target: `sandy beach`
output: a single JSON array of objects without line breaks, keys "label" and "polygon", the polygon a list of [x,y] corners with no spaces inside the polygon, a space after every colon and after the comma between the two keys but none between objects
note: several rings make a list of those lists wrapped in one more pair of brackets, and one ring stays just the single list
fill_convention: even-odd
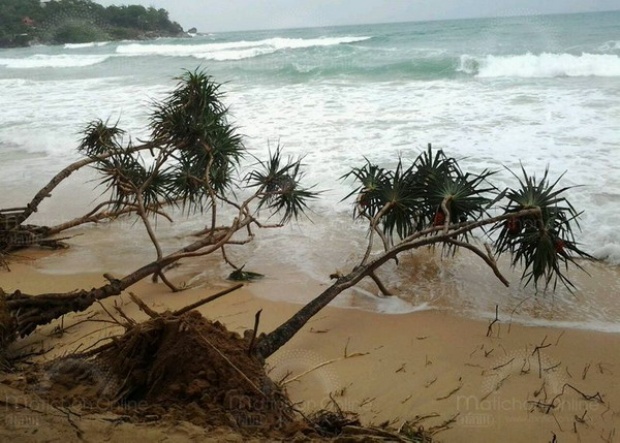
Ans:
[{"label": "sandy beach", "polygon": [[[359,413],[363,423],[378,425],[387,422],[395,429],[407,421],[437,431],[434,438],[442,442],[537,441],[584,442],[615,441],[616,428],[619,424],[620,383],[616,374],[620,369],[620,335],[581,330],[524,326],[510,323],[508,314],[499,312],[499,321],[489,330],[489,322],[462,318],[439,311],[428,311],[397,315],[378,314],[355,309],[327,308],[316,316],[297,336],[267,361],[268,373],[272,379],[284,385],[293,402],[304,412],[333,407],[335,401],[341,409]],[[12,441],[75,441],[80,437],[87,441],[116,441],[138,437],[150,441],[166,437],[170,441],[242,441],[240,436],[228,433],[216,434],[186,422],[141,424],[120,423],[106,416],[75,416],[69,421],[66,414],[45,405],[31,395],[16,390],[6,381],[0,384],[4,427],[0,435]],[[146,319],[125,294],[104,301],[101,305],[38,329],[34,334],[17,342],[14,346],[24,352],[46,351],[33,360],[43,362],[88,347],[106,337],[120,332],[120,328],[102,322],[116,303],[133,319]],[[262,308],[260,332],[269,332],[295,312],[300,305],[268,300],[254,294],[261,292],[261,282],[251,284],[199,309],[205,317],[222,322],[232,331],[242,333],[253,326],[255,312]],[[53,275],[43,273],[39,262],[35,258],[11,263],[11,272],[2,272],[0,285],[6,292],[18,289],[28,293],[50,292],[92,287],[105,283],[101,274]],[[144,281],[131,289],[150,307],[159,312],[177,309],[231,285],[225,281],[207,284],[177,294],[169,293],[163,285]],[[281,282],[281,291],[286,291],[286,282]]]}]

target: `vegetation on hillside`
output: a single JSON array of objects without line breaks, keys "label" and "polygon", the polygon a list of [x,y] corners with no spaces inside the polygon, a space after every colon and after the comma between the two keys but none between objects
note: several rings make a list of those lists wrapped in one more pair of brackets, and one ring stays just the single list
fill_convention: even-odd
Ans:
[{"label": "vegetation on hillside", "polygon": [[53,44],[76,43],[122,39],[141,39],[165,36],[178,36],[184,31],[179,24],[170,20],[168,12],[164,9],[146,8],[140,5],[116,6],[105,7],[90,0],[53,0],[45,2],[38,0],[1,0],[0,5],[0,47],[23,46],[35,43]]}]

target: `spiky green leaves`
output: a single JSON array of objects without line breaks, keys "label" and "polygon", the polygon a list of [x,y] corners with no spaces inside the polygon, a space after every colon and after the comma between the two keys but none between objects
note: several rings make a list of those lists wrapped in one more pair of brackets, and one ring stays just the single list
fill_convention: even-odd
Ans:
[{"label": "spiky green leaves", "polygon": [[[368,217],[372,227],[380,222],[384,233],[393,241],[395,236],[403,239],[430,226],[445,227],[448,231],[459,228],[462,240],[469,241],[468,221],[472,223],[472,228],[494,223],[486,210],[503,199],[509,200],[504,209],[504,215],[514,214],[493,225],[492,230],[497,233],[495,248],[496,254],[511,253],[513,265],[521,265],[524,269],[522,277],[526,285],[532,282],[536,285],[543,280],[546,287],[553,282],[554,290],[558,281],[570,288],[572,284],[565,273],[569,263],[578,266],[577,257],[591,257],[581,249],[575,241],[574,232],[579,214],[565,197],[566,188],[558,188],[559,179],[554,182],[548,181],[548,170],[540,180],[523,172],[524,179],[519,179],[519,188],[500,191],[487,181],[493,172],[484,171],[480,174],[464,173],[455,159],[447,156],[441,150],[433,152],[429,144],[428,149],[416,158],[409,167],[405,167],[401,158],[393,171],[373,164],[367,160],[364,166],[354,169],[342,178],[355,178],[357,186],[346,198],[356,196],[354,215]],[[436,235],[436,231],[430,231],[425,235]]]},{"label": "spiky green leaves", "polygon": [[126,131],[120,129],[116,124],[108,126],[108,123],[101,120],[94,120],[86,125],[81,132],[83,136],[78,146],[78,150],[85,155],[92,158],[97,156],[122,149],[122,138]]},{"label": "spiky green leaves", "polygon": [[227,108],[223,105],[220,85],[214,82],[204,71],[185,72],[176,89],[162,102],[155,104],[155,109],[151,117],[151,128],[153,141],[171,152],[171,156],[178,161],[172,172],[176,177],[172,184],[181,199],[183,206],[190,211],[202,209],[204,201],[214,193],[223,193],[231,187],[231,173],[238,164],[245,152],[241,137],[227,120]]},{"label": "spiky green leaves", "polygon": [[[137,204],[139,199],[156,213],[159,206],[169,204],[179,205],[188,213],[211,208],[214,224],[216,215],[215,207],[218,201],[227,201],[226,193],[235,185],[236,169],[246,151],[240,135],[227,119],[228,109],[224,106],[219,85],[202,70],[182,74],[176,88],[163,100],[154,104],[154,109],[150,119],[151,139],[141,146],[132,146],[131,140],[124,147],[122,139],[124,132],[116,126],[109,126],[101,121],[94,121],[85,128],[80,146],[81,152],[96,160],[96,168],[105,175],[102,184],[113,193],[114,210]],[[259,162],[257,171],[249,173],[247,182],[252,187],[258,187],[259,209],[268,208],[273,213],[282,213],[282,222],[299,217],[307,208],[307,201],[316,197],[317,193],[300,186],[301,175],[301,161],[283,161],[280,149],[266,161]],[[145,162],[138,152],[150,151],[152,158]]]},{"label": "spiky green leaves", "polygon": [[298,218],[306,213],[309,200],[316,198],[320,192],[301,186],[303,174],[301,168],[301,160],[283,159],[280,147],[278,147],[274,153],[270,153],[268,160],[258,162],[256,168],[247,175],[246,179],[249,187],[258,187],[259,209],[266,208],[273,214],[280,214],[282,223]]},{"label": "spiky green leaves", "polygon": [[504,209],[504,214],[516,214],[525,209],[538,209],[540,215],[514,216],[495,224],[492,229],[498,233],[495,250],[498,255],[508,251],[512,256],[512,263],[523,267],[522,278],[527,286],[531,281],[537,286],[542,279],[546,287],[552,283],[555,290],[558,281],[570,288],[574,286],[565,274],[569,263],[579,266],[575,259],[582,257],[592,257],[580,249],[575,241],[574,231],[579,228],[577,220],[580,214],[574,208],[565,196],[568,187],[558,188],[561,177],[553,182],[549,181],[547,168],[540,180],[528,175],[522,166],[523,178],[517,177],[520,186],[515,189],[509,189],[506,195],[508,202]]},{"label": "spiky green leaves", "polygon": [[173,178],[171,174],[156,168],[156,164],[146,167],[138,154],[126,150],[119,151],[97,163],[96,168],[103,174],[102,185],[112,192],[113,210],[121,210],[129,206],[137,207],[140,198],[147,214],[155,214],[158,209],[167,204],[173,204],[177,196],[170,191]]},{"label": "spiky green leaves", "polygon": [[454,158],[448,157],[440,150],[433,152],[430,146],[422,153],[406,168],[400,158],[394,170],[388,170],[368,162],[362,167],[354,169],[342,178],[354,177],[358,185],[346,198],[356,195],[357,199],[354,215],[363,215],[373,219],[380,215],[383,232],[391,237],[396,235],[401,238],[407,237],[416,231],[433,224],[444,224],[447,214],[443,214],[442,203],[450,214],[450,224],[466,220],[476,220],[483,214],[490,201],[485,195],[495,192],[495,188],[487,184],[487,178],[492,174],[486,171],[479,175],[462,172]]},{"label": "spiky green leaves", "polygon": [[341,178],[344,179],[352,177],[358,182],[358,186],[343,199],[347,199],[354,195],[358,196],[354,209],[354,216],[361,214],[365,214],[373,218],[382,208],[386,199],[383,194],[384,190],[388,188],[392,172],[373,164],[366,158],[366,164],[360,168],[354,168],[348,173]]}]

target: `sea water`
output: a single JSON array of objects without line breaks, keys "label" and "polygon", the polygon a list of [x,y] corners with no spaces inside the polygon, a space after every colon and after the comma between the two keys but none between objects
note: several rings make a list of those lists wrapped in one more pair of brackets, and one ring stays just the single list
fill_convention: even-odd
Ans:
[{"label": "sea water", "polygon": [[[403,258],[400,267],[391,265],[382,271],[383,280],[400,295],[390,299],[378,299],[373,284],[366,284],[340,298],[339,304],[394,313],[429,308],[447,309],[474,316],[493,316],[496,304],[516,320],[620,332],[620,172],[620,12],[208,34],[191,38],[75,44],[0,50],[0,208],[23,204],[58,171],[78,156],[75,149],[81,128],[95,118],[117,122],[136,139],[146,136],[150,105],[172,89],[183,70],[206,69],[223,87],[224,99],[250,153],[262,159],[281,144],[286,155],[305,158],[306,183],[324,192],[311,206],[310,220],[303,219],[284,229],[263,231],[252,245],[229,252],[238,263],[269,276],[258,290],[267,297],[302,302],[329,283],[328,274],[340,270],[345,272],[358,262],[366,246],[366,227],[352,219],[352,202],[341,202],[354,185],[339,178],[366,159],[391,168],[399,159],[413,160],[429,143],[462,160],[462,166],[469,171],[497,170],[493,180],[500,188],[518,183],[511,172],[523,168],[539,176],[549,167],[552,178],[567,172],[562,180],[575,207],[584,211],[579,238],[584,249],[604,262],[585,265],[592,277],[577,271],[569,273],[578,288],[574,293],[561,289],[554,294],[521,287],[518,273],[502,263],[513,285],[506,290],[483,265],[464,253],[448,260],[428,251]],[[78,229],[70,254],[56,255],[44,263],[49,272],[111,271],[120,273],[151,260],[154,252],[137,224],[128,222]],[[57,189],[33,220],[50,225],[84,212],[98,194],[92,173],[82,172]],[[206,224],[198,215],[170,226],[162,219],[157,224],[169,252],[189,241],[186,234]],[[191,263],[206,277],[226,276],[227,269],[218,263]],[[249,158],[242,167],[247,170],[254,160]]]}]

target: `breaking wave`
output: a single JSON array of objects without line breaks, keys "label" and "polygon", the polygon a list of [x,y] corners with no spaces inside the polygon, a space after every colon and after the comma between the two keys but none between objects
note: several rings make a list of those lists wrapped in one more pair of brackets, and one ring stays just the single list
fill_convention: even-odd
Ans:
[{"label": "breaking wave", "polygon": [[620,56],[608,54],[592,54],[584,53],[580,55],[544,53],[537,55],[528,53],[523,55],[503,56],[488,55],[482,58],[465,55],[461,56],[459,71],[482,78],[503,77],[538,78],[569,77],[586,77],[590,76],[605,77],[620,77]]},{"label": "breaking wave", "polygon": [[103,41],[105,42],[101,42],[79,43],[68,43],[64,45],[65,50],[66,49],[82,49],[87,48],[100,47],[108,45],[111,42]]},{"label": "breaking wave", "polygon": [[10,69],[26,69],[49,68],[70,68],[90,66],[102,63],[110,57],[109,55],[70,55],[66,54],[56,55],[51,55],[38,54],[24,58],[0,58],[0,65]]},{"label": "breaking wave", "polygon": [[247,59],[288,49],[298,49],[314,47],[323,47],[354,43],[370,39],[371,37],[352,37],[340,37],[305,39],[293,38],[273,38],[255,41],[243,41],[223,43],[193,44],[189,45],[167,44],[142,44],[136,43],[117,46],[116,53],[125,56],[150,56],[155,55],[164,56],[191,57],[218,61]]}]

